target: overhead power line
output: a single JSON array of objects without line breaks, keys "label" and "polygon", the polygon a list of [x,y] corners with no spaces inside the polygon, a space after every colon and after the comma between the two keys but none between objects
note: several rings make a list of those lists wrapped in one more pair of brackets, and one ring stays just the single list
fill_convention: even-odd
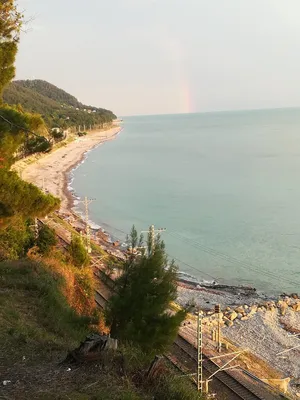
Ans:
[{"label": "overhead power line", "polygon": [[[182,241],[187,244],[216,258],[221,259],[227,262],[238,265],[244,269],[250,270],[271,279],[281,281],[286,283],[292,286],[299,285],[300,287],[300,282],[295,282],[286,278],[276,274],[271,271],[263,269],[261,266],[256,266],[250,263],[243,261],[214,249],[204,245],[192,239],[189,239],[182,235],[177,232],[171,231],[168,230],[166,233],[171,236],[177,239]],[[194,270],[200,273],[205,275],[214,280],[219,281],[223,279],[215,277],[206,272],[202,271],[197,267],[179,259],[170,254],[168,254],[169,257]],[[126,232],[120,229],[110,225],[110,227],[117,231],[126,235]],[[115,234],[114,236],[118,239]]]},{"label": "overhead power line", "polygon": [[219,278],[217,278],[211,275],[206,272],[202,271],[196,267],[177,258],[178,257],[172,256],[170,253],[167,255],[176,261],[196,271],[197,272],[199,272],[216,281],[222,280]]},{"label": "overhead power line", "polygon": [[176,232],[166,232],[171,236],[180,240],[189,245],[215,257],[226,261],[227,262],[239,265],[240,267],[256,272],[269,278],[279,280],[283,282],[287,283],[293,286],[300,285],[300,282],[295,282],[283,277],[276,274],[270,271],[266,270],[261,267],[256,267],[250,263],[239,260],[234,257],[228,255],[219,251],[213,249],[204,245],[192,239],[189,239],[181,235]]},{"label": "overhead power line", "polygon": [[15,127],[18,128],[26,133],[29,133],[35,136],[36,137],[41,138],[48,142],[49,142],[47,138],[36,133],[24,127],[14,123],[10,121],[4,117],[0,114],[0,118],[4,121],[10,125]]}]

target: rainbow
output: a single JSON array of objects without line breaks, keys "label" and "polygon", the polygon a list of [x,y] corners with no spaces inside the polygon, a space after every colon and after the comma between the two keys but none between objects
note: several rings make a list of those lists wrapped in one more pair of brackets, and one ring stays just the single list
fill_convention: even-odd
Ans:
[{"label": "rainbow", "polygon": [[182,113],[191,113],[195,112],[193,101],[193,96],[189,79],[186,66],[185,56],[185,52],[183,47],[179,40],[173,37],[166,29],[164,26],[164,39],[160,42],[163,46],[165,53],[169,55],[169,58],[171,62],[171,66],[170,67],[174,74],[177,97],[177,112]]}]

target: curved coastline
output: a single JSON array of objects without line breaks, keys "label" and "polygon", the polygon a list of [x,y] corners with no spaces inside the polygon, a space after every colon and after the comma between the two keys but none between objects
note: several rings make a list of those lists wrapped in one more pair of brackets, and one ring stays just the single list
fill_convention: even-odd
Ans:
[{"label": "curved coastline", "polygon": [[22,178],[27,181],[32,183],[57,197],[61,198],[61,205],[60,212],[69,213],[74,203],[74,199],[72,194],[69,190],[69,176],[72,170],[85,159],[87,153],[96,147],[108,141],[115,139],[122,129],[122,127],[118,125],[107,130],[92,132],[83,138],[78,138],[46,155],[34,160],[30,164],[28,160],[23,160],[16,165],[16,169],[22,171]]},{"label": "curved coastline", "polygon": [[62,190],[67,202],[67,210],[73,210],[74,206],[75,206],[74,202],[76,198],[73,189],[69,185],[73,182],[73,178],[71,175],[87,158],[90,152],[106,142],[113,140],[120,134],[123,129],[122,127],[118,127],[120,128],[111,136],[106,140],[98,142],[90,148],[83,152],[80,158],[75,161],[64,171],[64,177],[63,188]]}]

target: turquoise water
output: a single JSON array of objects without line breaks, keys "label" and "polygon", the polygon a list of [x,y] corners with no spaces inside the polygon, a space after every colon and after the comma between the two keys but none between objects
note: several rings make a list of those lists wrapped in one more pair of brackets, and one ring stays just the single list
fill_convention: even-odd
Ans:
[{"label": "turquoise water", "polygon": [[300,183],[300,109],[215,113],[124,118],[124,131],[113,141],[105,144],[90,152],[85,163],[81,164],[74,173],[73,187],[78,196],[88,196],[97,200],[90,205],[91,219],[116,236],[124,239],[124,232],[128,232],[134,223],[138,230],[146,230],[150,224],[168,229],[163,235],[169,254],[177,259],[181,270],[200,279],[210,280],[214,278],[225,283],[252,285],[265,292],[300,291]]}]

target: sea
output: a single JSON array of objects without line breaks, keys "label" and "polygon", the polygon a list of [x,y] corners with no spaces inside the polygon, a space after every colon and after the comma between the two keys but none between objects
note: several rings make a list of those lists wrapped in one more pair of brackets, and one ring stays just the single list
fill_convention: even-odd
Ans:
[{"label": "sea", "polygon": [[163,230],[160,234],[165,243],[169,258],[176,261],[182,277],[199,282],[217,282],[221,284],[251,286],[264,293],[287,293],[300,292],[300,109],[277,109],[248,111],[129,117],[123,118],[122,131],[115,140],[106,143],[89,152],[84,163],[80,164],[72,173],[72,186],[77,197],[94,199],[89,206],[90,218],[93,224],[109,232],[113,239],[124,243],[133,224],[139,232],[147,231],[152,223],[157,230]]}]

